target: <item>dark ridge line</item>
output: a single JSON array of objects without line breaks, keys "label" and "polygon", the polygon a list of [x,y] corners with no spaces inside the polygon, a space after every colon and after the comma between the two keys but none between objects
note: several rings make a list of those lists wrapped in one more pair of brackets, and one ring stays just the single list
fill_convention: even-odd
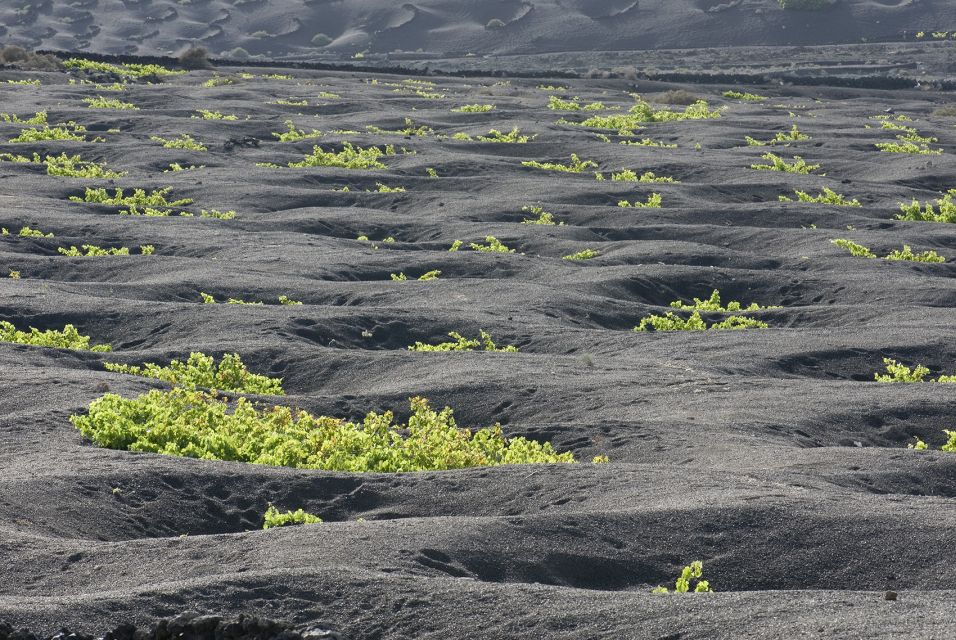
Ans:
[{"label": "dark ridge line", "polygon": [[[791,75],[787,74],[695,73],[639,73],[635,76],[643,80],[697,84],[722,84],[751,85],[779,81],[794,86],[826,86],[867,89],[890,90],[915,88],[921,82],[915,78],[872,75],[859,77]],[[235,67],[280,68],[359,73],[376,73],[422,77],[486,77],[584,79],[591,79],[594,74],[563,71],[458,70],[448,71],[428,68],[412,68],[395,65],[387,66],[360,66],[351,64],[292,61],[235,60],[222,58],[209,58],[213,65]],[[49,54],[60,58],[79,57],[95,61],[115,64],[130,63],[160,64],[166,66],[179,67],[179,59],[167,56],[141,56],[43,50],[37,50],[37,54]],[[956,91],[956,80],[927,81],[930,86],[943,91]],[[627,78],[624,74],[608,71],[608,78]]]}]

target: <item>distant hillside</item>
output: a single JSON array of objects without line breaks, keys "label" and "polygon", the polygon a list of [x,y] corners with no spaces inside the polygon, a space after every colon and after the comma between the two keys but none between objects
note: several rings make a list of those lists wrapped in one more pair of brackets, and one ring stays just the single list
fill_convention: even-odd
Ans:
[{"label": "distant hillside", "polygon": [[832,7],[814,12],[782,10],[777,0],[424,0],[402,3],[391,0],[78,0],[69,3],[50,0],[18,0],[0,5],[0,42],[34,48],[145,55],[168,54],[190,43],[201,43],[218,55],[240,48],[250,54],[272,57],[346,57],[361,52],[421,51],[436,54],[503,54],[590,50],[621,50],[787,44],[806,45],[913,39],[918,31],[956,31],[956,14],[952,0],[837,0]]}]

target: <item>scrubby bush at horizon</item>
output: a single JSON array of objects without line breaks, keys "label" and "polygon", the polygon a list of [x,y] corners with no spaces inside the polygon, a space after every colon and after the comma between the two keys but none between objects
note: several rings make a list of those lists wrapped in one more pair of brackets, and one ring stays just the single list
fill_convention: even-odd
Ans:
[{"label": "scrubby bush at horizon", "polygon": [[755,328],[760,329],[770,327],[767,323],[751,318],[740,316],[731,316],[719,322],[708,325],[702,318],[699,310],[695,310],[689,318],[685,319],[673,312],[667,312],[664,316],[656,315],[649,315],[642,319],[639,325],[633,329],[637,332],[643,332],[649,329],[656,331],[692,331],[715,330],[739,330]]},{"label": "scrubby bush at horizon", "polygon": [[693,298],[693,304],[685,304],[682,300],[677,300],[670,303],[671,307],[681,310],[690,311],[721,312],[721,313],[734,312],[754,312],[781,308],[772,306],[761,306],[755,302],[744,308],[740,301],[728,301],[724,307],[721,302],[720,290],[714,289],[710,297],[706,300],[702,300],[696,297]]},{"label": "scrubby bush at horizon", "polygon": [[122,450],[300,468],[350,472],[397,472],[428,471],[511,464],[575,463],[572,453],[557,453],[550,443],[540,443],[519,437],[507,439],[498,425],[474,431],[459,428],[449,407],[435,412],[424,398],[411,398],[411,416],[406,424],[395,423],[392,412],[367,414],[361,424],[324,416],[315,416],[283,406],[258,408],[243,396],[232,402],[213,393],[177,388],[167,391],[154,390],[131,400],[111,393],[91,402],[87,414],[70,416],[74,426],[97,446]]},{"label": "scrubby bush at horizon", "polygon": [[304,525],[321,523],[324,521],[319,517],[304,511],[300,508],[295,511],[291,511],[281,512],[270,504],[267,510],[264,514],[263,530],[267,530],[271,528],[295,525]]},{"label": "scrubby bush at horizon", "polygon": [[115,74],[122,76],[142,78],[148,76],[184,75],[187,71],[171,70],[159,65],[149,64],[122,63],[117,65],[78,58],[70,58],[62,63],[68,69],[77,69]]},{"label": "scrubby bush at horizon", "polygon": [[883,383],[908,383],[923,382],[923,380],[931,371],[922,365],[918,365],[913,369],[899,363],[895,360],[890,358],[884,358],[883,361],[886,366],[887,372],[886,374],[875,373],[875,381]]},{"label": "scrubby bush at horizon", "polygon": [[[689,565],[684,567],[680,577],[675,581],[674,593],[687,593],[692,591],[696,593],[701,593],[712,592],[708,581],[702,579],[703,573],[703,563],[700,561],[694,561]],[[670,593],[666,587],[659,586],[652,590],[653,593]],[[691,589],[692,581],[695,583],[693,589]]]},{"label": "scrubby bush at horizon", "polygon": [[454,342],[444,342],[434,345],[418,342],[408,347],[408,351],[425,352],[473,351],[478,349],[490,352],[517,352],[518,348],[514,346],[497,347],[490,334],[481,329],[479,338],[473,339],[464,338],[459,332],[451,332],[447,335],[453,338]]},{"label": "scrubby bush at horizon", "polygon": [[112,372],[157,379],[179,387],[190,389],[203,388],[213,390],[279,396],[286,395],[281,385],[283,379],[250,373],[238,354],[225,353],[217,366],[214,357],[198,352],[192,352],[186,361],[173,360],[165,367],[152,362],[137,366],[106,362],[104,367]]},{"label": "scrubby bush at horizon", "polygon": [[80,335],[74,325],[68,324],[61,330],[48,330],[42,331],[31,326],[28,331],[17,330],[12,323],[5,321],[0,321],[0,342],[12,343],[44,347],[69,349],[96,352],[111,352],[111,347],[107,344],[90,346],[90,337]]}]

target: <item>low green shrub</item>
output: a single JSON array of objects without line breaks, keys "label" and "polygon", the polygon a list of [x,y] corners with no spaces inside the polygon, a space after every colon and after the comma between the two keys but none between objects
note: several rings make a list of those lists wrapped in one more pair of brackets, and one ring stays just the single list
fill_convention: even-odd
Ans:
[{"label": "low green shrub", "polygon": [[719,290],[715,289],[709,298],[704,300],[695,297],[692,304],[687,304],[680,300],[671,302],[670,306],[679,310],[692,311],[719,312],[723,313],[734,312],[753,312],[781,308],[772,306],[761,306],[756,303],[752,303],[745,308],[740,301],[729,301],[723,306]]},{"label": "low green shrub", "polygon": [[451,332],[447,334],[455,340],[451,342],[443,342],[436,345],[431,345],[420,342],[417,342],[407,348],[411,351],[424,352],[472,351],[478,349],[491,352],[517,352],[518,348],[514,346],[497,347],[489,333],[481,330],[478,339],[469,339],[456,332]]},{"label": "low green shrub", "polygon": [[[680,182],[671,177],[665,176],[657,176],[653,171],[648,171],[640,175],[636,174],[633,170],[621,170],[623,171],[611,173],[611,180],[619,182],[656,183],[666,183],[675,184]],[[595,176],[598,181],[605,181],[606,179],[602,173],[596,173]]]},{"label": "low green shrub", "polygon": [[37,238],[53,238],[55,234],[51,233],[45,233],[37,229],[32,229],[28,226],[25,226],[20,229],[18,236],[20,237]]},{"label": "low green shrub", "polygon": [[130,251],[128,247],[104,248],[89,244],[84,244],[81,249],[74,246],[68,248],[58,247],[58,253],[70,257],[92,257],[115,256],[126,256],[130,255]]},{"label": "low green shrub", "polygon": [[46,155],[42,160],[38,153],[34,153],[32,158],[16,154],[0,153],[0,162],[45,164],[48,175],[54,176],[78,178],[93,178],[112,179],[125,176],[126,172],[118,172],[108,169],[105,164],[99,164],[94,162],[82,160],[79,155],[69,156],[64,152],[57,156]]},{"label": "low green shrub", "polygon": [[319,517],[304,511],[300,508],[295,511],[291,511],[281,512],[270,504],[264,515],[263,529],[266,530],[271,528],[295,525],[304,525],[322,523],[322,519]]},{"label": "low green shrub", "polygon": [[161,144],[164,148],[179,149],[201,152],[209,150],[203,143],[197,141],[187,134],[181,134],[178,138],[169,139],[158,136],[151,136],[150,140]]},{"label": "low green shrub", "polygon": [[568,255],[562,256],[562,260],[573,261],[582,261],[591,259],[600,255],[598,251],[588,248],[581,251]]},{"label": "low green shrub", "polygon": [[899,363],[895,359],[885,358],[883,360],[887,371],[884,375],[879,373],[875,374],[875,381],[883,383],[908,383],[923,382],[925,377],[930,373],[929,369],[922,365],[917,365],[914,369]]},{"label": "low green shrub", "polygon": [[379,160],[382,156],[395,154],[393,148],[389,154],[389,146],[384,150],[374,146],[366,148],[354,147],[350,142],[344,142],[342,150],[338,152],[332,151],[325,152],[321,146],[315,146],[312,153],[299,162],[291,162],[287,164],[291,168],[324,167],[336,167],[340,168],[369,170],[374,169],[387,169],[386,165]]},{"label": "low green shrub", "polygon": [[16,114],[0,113],[0,120],[8,124],[17,124],[34,126],[47,124],[47,111],[37,111],[34,115],[28,118],[21,118]]},{"label": "low green shrub", "polygon": [[[675,581],[674,593],[687,593],[692,591],[696,593],[712,592],[709,582],[702,579],[703,575],[703,563],[700,561],[694,561],[689,565],[684,567],[680,577]],[[669,593],[668,587],[658,586],[651,591],[654,593]]]},{"label": "low green shrub", "polygon": [[230,121],[236,121],[239,119],[237,115],[228,114],[224,114],[218,111],[213,111],[204,109],[200,109],[196,112],[200,115],[193,115],[192,118],[197,118],[207,120]]},{"label": "low green shrub", "polygon": [[914,199],[910,204],[900,203],[901,213],[894,217],[899,220],[916,221],[926,221],[944,223],[956,223],[956,202],[952,201],[956,193],[956,189],[952,189],[935,202],[938,212],[929,201],[922,207],[918,199]]},{"label": "low green shrub", "polygon": [[626,200],[622,200],[617,203],[617,206],[623,208],[660,208],[662,204],[662,196],[658,193],[651,193],[645,202],[636,201],[632,202]]},{"label": "low green shrub", "polygon": [[793,162],[789,163],[772,153],[768,153],[761,156],[763,160],[768,160],[771,164],[755,164],[751,165],[751,169],[803,174],[807,174],[819,169],[821,165],[817,164],[813,165],[806,163],[802,157],[798,156],[793,156]]},{"label": "low green shrub", "polygon": [[837,246],[846,250],[854,257],[873,258],[877,258],[877,255],[868,248],[862,245],[846,239],[832,239],[831,242]]},{"label": "low green shrub", "polygon": [[520,144],[526,144],[536,136],[521,135],[519,128],[515,127],[508,133],[503,133],[495,129],[490,130],[487,135],[477,137],[478,140],[482,142]]},{"label": "low green shrub", "polygon": [[232,401],[204,391],[175,388],[168,391],[153,390],[132,400],[110,393],[92,401],[87,414],[70,416],[75,427],[95,445],[114,449],[216,460],[349,472],[413,472],[511,464],[575,463],[572,453],[557,453],[549,442],[544,444],[522,438],[505,438],[499,425],[473,431],[459,428],[449,407],[435,412],[424,398],[411,398],[411,416],[406,424],[395,423],[392,412],[369,413],[360,424],[279,406],[258,408],[244,396]]},{"label": "low green shrub", "polygon": [[215,390],[267,395],[284,395],[281,378],[272,378],[250,372],[238,354],[224,354],[217,366],[214,357],[197,352],[192,352],[186,361],[172,360],[169,365],[163,366],[153,363],[146,363],[141,366],[135,366],[116,363],[105,363],[106,369],[112,372],[121,373],[161,380],[172,385],[189,389],[203,388]]},{"label": "low green shrub", "polygon": [[463,105],[450,110],[454,112],[465,113],[484,113],[492,111],[496,109],[496,105],[492,104],[472,104],[468,105]]},{"label": "low green shrub", "polygon": [[272,135],[277,138],[279,142],[293,142],[321,137],[323,134],[322,132],[314,129],[310,132],[303,129],[298,129],[292,120],[287,120],[283,123],[286,125],[287,130],[283,132],[273,132]]},{"label": "low green shrub", "polygon": [[75,202],[83,202],[115,206],[140,207],[180,207],[194,203],[192,199],[184,199],[172,200],[166,199],[173,187],[166,187],[148,192],[144,189],[134,188],[130,195],[126,195],[124,189],[117,188],[111,196],[106,188],[86,188],[83,196],[70,196],[69,200]]},{"label": "low green shrub", "polygon": [[570,100],[565,100],[553,95],[549,97],[548,108],[552,110],[569,111],[597,111],[605,109],[605,105],[601,102],[595,102],[587,104],[581,104],[578,97],[576,96]]},{"label": "low green shrub", "polygon": [[9,140],[10,143],[21,143],[43,141],[86,141],[86,137],[82,134],[86,129],[78,126],[71,129],[66,126],[59,126],[51,127],[45,124],[39,128],[31,128],[22,130],[19,135]]},{"label": "low green shrub", "polygon": [[114,74],[126,77],[142,78],[152,76],[184,75],[187,71],[173,70],[154,64],[146,64],[124,63],[116,65],[78,58],[70,58],[63,63],[67,69],[77,69],[103,73]]},{"label": "low green shrub", "polygon": [[691,331],[714,330],[739,330],[756,328],[757,329],[767,328],[769,324],[758,320],[741,316],[731,316],[719,322],[713,323],[708,326],[701,316],[700,311],[695,310],[687,320],[672,312],[667,312],[664,316],[656,315],[650,315],[642,319],[640,323],[633,331],[642,332],[650,330],[657,331]]},{"label": "low green shrub", "polygon": [[0,342],[46,347],[98,352],[108,352],[112,350],[109,344],[97,345],[90,345],[90,338],[79,334],[73,324],[66,324],[62,330],[48,330],[42,331],[33,327],[26,331],[17,330],[12,323],[5,321],[0,321]]},{"label": "low green shrub", "polygon": [[534,218],[524,218],[521,224],[547,225],[550,226],[564,226],[565,223],[556,221],[553,214],[544,210],[543,208],[539,206],[529,205],[522,207],[522,211],[530,213],[538,217]]},{"label": "low green shrub", "polygon": [[885,260],[896,261],[908,261],[930,263],[944,263],[947,259],[931,250],[923,251],[915,254],[908,245],[903,245],[902,250],[894,250],[884,258]]},{"label": "low green shrub", "polygon": [[139,110],[139,108],[134,104],[113,98],[108,98],[101,96],[83,98],[83,102],[86,103],[88,108],[93,109],[128,110]]},{"label": "low green shrub", "polygon": [[944,152],[941,148],[934,149],[930,148],[927,144],[923,143],[918,144],[911,141],[903,141],[899,142],[892,142],[876,143],[875,145],[881,152],[905,154],[918,155],[940,155]]},{"label": "low green shrub", "polygon": [[[825,186],[817,196],[812,196],[804,191],[794,190],[799,202],[828,204],[836,206],[857,207],[862,206],[858,199],[848,200],[845,196],[834,191]],[[794,201],[786,195],[780,195],[778,200],[785,203]]]},{"label": "low green shrub", "polygon": [[510,248],[505,245],[494,236],[486,236],[485,241],[486,244],[474,243],[470,243],[469,246],[472,250],[487,253],[515,253],[515,250]]},{"label": "low green shrub", "polygon": [[557,163],[544,163],[536,161],[522,161],[522,166],[547,170],[571,173],[580,173],[590,168],[597,168],[598,164],[590,160],[581,160],[576,154],[572,153],[570,164],[564,165]]},{"label": "low green shrub", "polygon": [[767,98],[763,96],[747,92],[740,92],[732,90],[722,92],[723,97],[740,100],[757,102],[766,100]]}]

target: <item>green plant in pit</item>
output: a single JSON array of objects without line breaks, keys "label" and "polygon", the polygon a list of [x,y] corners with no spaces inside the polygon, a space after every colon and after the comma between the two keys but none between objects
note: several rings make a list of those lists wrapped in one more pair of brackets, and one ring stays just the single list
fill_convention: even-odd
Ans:
[{"label": "green plant in pit", "polygon": [[284,395],[281,378],[276,378],[250,373],[238,354],[224,354],[217,366],[214,357],[193,351],[186,361],[172,360],[168,366],[163,366],[153,363],[146,363],[141,366],[134,366],[117,363],[105,363],[106,369],[112,372],[157,379],[178,387],[190,389],[202,388],[225,391],[267,395]]},{"label": "green plant in pit", "polygon": [[932,149],[926,143],[919,144],[909,141],[893,142],[876,143],[875,145],[881,152],[920,155],[941,155],[943,152],[942,148]]},{"label": "green plant in pit", "polygon": [[[818,196],[812,196],[804,191],[794,190],[799,202],[828,204],[836,206],[857,207],[862,206],[858,199],[849,200],[844,196],[826,187],[825,186]],[[778,199],[782,202],[792,202],[793,200],[785,195],[781,195]]]},{"label": "green plant in pit", "polygon": [[438,178],[439,176],[438,172],[433,168],[429,167],[430,168],[426,168],[426,174],[427,174],[429,178]]},{"label": "green plant in pit", "polygon": [[10,143],[19,143],[56,140],[61,141],[86,141],[85,135],[80,135],[85,129],[81,127],[77,127],[72,130],[64,126],[51,127],[43,124],[42,128],[32,128],[22,130],[19,135],[9,140]]},{"label": "green plant in pit", "polygon": [[382,156],[395,154],[393,148],[389,154],[389,146],[384,150],[374,146],[366,148],[354,147],[350,142],[344,142],[342,150],[338,152],[332,151],[325,152],[320,146],[315,146],[312,154],[305,157],[302,161],[288,163],[289,168],[324,167],[336,167],[340,168],[369,170],[374,169],[387,169],[386,165],[379,161]]},{"label": "green plant in pit", "polygon": [[873,258],[878,256],[869,249],[869,248],[846,239],[832,239],[831,242],[837,246],[846,250],[854,257]]},{"label": "green plant in pit", "polygon": [[885,358],[882,360],[886,366],[887,374],[881,374],[879,373],[875,374],[875,381],[883,383],[910,383],[923,382],[925,377],[930,373],[929,369],[922,365],[917,365],[914,369],[899,363],[895,359]]},{"label": "green plant in pit", "polygon": [[292,98],[286,99],[277,99],[270,104],[273,104],[287,106],[308,106],[308,100],[303,98],[299,100]]},{"label": "green plant in pit", "polygon": [[749,146],[773,146],[780,144],[787,146],[792,142],[802,141],[812,139],[809,135],[801,133],[795,123],[788,132],[777,132],[771,140],[767,142],[760,141],[748,136],[744,138]]},{"label": "green plant in pit", "polygon": [[17,280],[21,279],[21,274],[20,272],[15,270],[11,270],[8,275],[8,278],[12,279]]},{"label": "green plant in pit", "polygon": [[433,129],[425,125],[416,126],[411,118],[406,117],[404,121],[405,123],[405,128],[396,130],[388,130],[372,125],[366,126],[366,130],[370,133],[377,134],[385,134],[424,137],[433,133]]},{"label": "green plant in pit", "polygon": [[709,299],[703,300],[695,297],[692,304],[687,304],[679,300],[671,302],[670,306],[679,310],[692,311],[718,312],[722,313],[735,312],[755,312],[770,309],[776,309],[781,307],[767,306],[762,307],[756,303],[751,303],[748,307],[743,307],[742,303],[738,301],[730,301],[722,306],[721,297],[718,289],[714,289]]},{"label": "green plant in pit", "polygon": [[662,196],[658,193],[651,193],[645,202],[635,201],[633,203],[627,200],[622,200],[617,203],[617,206],[623,208],[660,208],[662,204]]},{"label": "green plant in pit", "polygon": [[662,110],[656,110],[647,102],[640,100],[625,114],[615,114],[603,116],[593,116],[579,123],[563,120],[558,123],[592,128],[617,130],[621,135],[630,135],[643,124],[655,122],[670,122],[674,121],[712,119],[720,118],[722,109],[710,111],[708,105],[705,101],[699,101],[689,106],[682,112]]},{"label": "green plant in pit", "polygon": [[44,233],[37,229],[32,229],[28,226],[23,226],[19,232],[19,237],[24,238],[53,238],[55,234],[51,233]]},{"label": "green plant in pit", "polygon": [[792,163],[788,163],[783,159],[772,153],[767,153],[760,157],[768,161],[772,164],[755,164],[751,165],[751,169],[760,170],[777,171],[789,173],[808,174],[820,168],[819,164],[813,165],[806,163],[802,157],[794,155]]},{"label": "green plant in pit", "polygon": [[477,137],[478,140],[483,142],[521,144],[525,144],[536,136],[521,135],[519,128],[515,127],[508,133],[503,133],[495,129],[490,130],[487,135]]},{"label": "green plant in pit", "polygon": [[243,396],[233,402],[209,392],[177,388],[167,391],[153,390],[131,400],[111,393],[92,401],[87,414],[70,416],[75,427],[97,446],[122,450],[300,468],[353,472],[410,472],[512,464],[575,463],[571,453],[557,453],[549,443],[540,443],[522,438],[505,438],[499,425],[473,431],[459,428],[449,407],[435,412],[424,398],[412,398],[408,424],[395,423],[392,412],[367,414],[363,422],[355,423],[280,406],[258,408]]},{"label": "green plant in pit", "polygon": [[[694,561],[689,565],[684,567],[680,576],[676,581],[674,591],[676,593],[687,593],[689,592],[702,593],[712,592],[709,582],[702,579],[703,575],[703,563],[700,561]],[[651,591],[654,593],[669,593],[668,587],[658,586]]]},{"label": "green plant in pit", "polygon": [[140,207],[180,207],[194,203],[192,199],[167,200],[172,187],[165,187],[160,189],[153,190],[148,192],[144,189],[134,188],[130,195],[126,195],[124,189],[117,188],[111,196],[106,188],[86,188],[83,196],[70,196],[69,200],[75,202],[83,202],[115,206]]},{"label": "green plant in pit", "polygon": [[530,213],[538,217],[534,218],[525,218],[522,220],[522,224],[528,224],[558,226],[564,226],[565,222],[556,222],[552,213],[543,210],[543,208],[539,206],[528,205],[522,207],[522,211]]},{"label": "green plant in pit", "polygon": [[549,97],[548,108],[552,110],[567,111],[597,111],[605,109],[605,105],[601,102],[595,102],[587,104],[581,104],[578,97],[576,96],[570,100],[565,100],[553,95]]},{"label": "green plant in pit", "polygon": [[218,111],[213,111],[204,109],[200,109],[196,111],[199,115],[193,115],[192,118],[195,118],[207,120],[232,121],[236,121],[239,119],[237,115],[228,114],[224,114]]},{"label": "green plant in pit", "polygon": [[[432,270],[421,275],[417,280],[422,281],[430,281],[439,279],[441,272],[440,270]],[[397,274],[390,274],[391,280],[394,281],[407,281],[408,277],[403,273]]]},{"label": "green plant in pit", "polygon": [[489,253],[515,253],[515,249],[510,249],[495,237],[493,236],[486,236],[484,245],[477,243],[470,243],[469,246],[474,251]]},{"label": "green plant in pit", "polygon": [[731,316],[721,321],[707,325],[700,315],[700,311],[695,310],[687,320],[672,312],[667,312],[664,316],[650,315],[642,319],[639,325],[633,329],[637,332],[644,332],[650,329],[654,331],[690,331],[713,330],[741,330],[754,328],[758,329],[767,328],[769,324],[758,320],[741,316]]},{"label": "green plant in pit", "polygon": [[79,334],[77,330],[72,324],[66,324],[62,330],[48,330],[42,331],[33,327],[26,331],[17,330],[12,323],[5,321],[0,321],[0,342],[46,347],[98,352],[109,352],[112,348],[107,344],[90,346],[90,338]]},{"label": "green plant in pit", "polygon": [[903,245],[902,250],[894,250],[883,259],[893,261],[908,261],[930,263],[944,263],[946,258],[937,254],[935,251],[930,250],[917,253],[914,253],[908,245]]},{"label": "green plant in pit", "polygon": [[201,169],[205,168],[205,165],[194,165],[184,166],[179,163],[170,163],[169,168],[163,171],[164,173],[185,171],[192,170]]},{"label": "green plant in pit", "polygon": [[582,261],[591,259],[600,255],[600,253],[592,249],[588,248],[573,254],[562,256],[562,260],[573,261]]},{"label": "green plant in pit", "polygon": [[74,245],[68,248],[58,247],[58,253],[70,257],[92,257],[115,256],[126,256],[130,255],[130,251],[127,247],[109,248],[101,248],[97,246],[88,244],[83,244],[81,250]]},{"label": "green plant in pit", "polygon": [[[670,144],[654,140],[650,138],[643,138],[639,140],[624,140],[620,141],[619,145],[630,146],[650,147],[659,148],[677,148],[678,144]],[[610,139],[607,140],[609,143]]]},{"label": "green plant in pit", "polygon": [[418,342],[408,347],[409,351],[424,352],[472,351],[480,349],[489,352],[517,352],[519,348],[512,346],[498,347],[494,342],[490,334],[482,330],[478,339],[469,339],[456,332],[451,332],[447,334],[455,340],[452,342],[444,342],[434,345]]},{"label": "green plant in pit", "polygon": [[303,129],[297,129],[293,120],[286,120],[284,123],[288,129],[283,132],[273,132],[272,135],[277,138],[279,142],[294,142],[307,139],[317,138],[323,136],[322,132],[314,129],[310,132]]},{"label": "green plant in pit", "polygon": [[376,183],[377,186],[374,192],[381,193],[402,193],[406,192],[406,188],[401,186],[391,187],[383,183],[378,182],[380,183]]},{"label": "green plant in pit", "polygon": [[187,134],[180,134],[179,138],[168,139],[157,136],[151,136],[150,140],[161,144],[164,148],[179,149],[201,152],[209,150],[205,145],[197,141]]},{"label": "green plant in pit", "polygon": [[951,189],[942,198],[934,200],[939,213],[929,201],[923,207],[916,198],[910,204],[900,203],[901,213],[894,217],[899,220],[916,221],[927,221],[943,223],[956,223],[956,202],[952,201],[956,193],[956,189]]},{"label": "green plant in pit", "polygon": [[17,114],[0,113],[0,120],[8,124],[17,124],[34,126],[47,124],[47,110],[36,112],[31,118],[20,118]]},{"label": "green plant in pit", "polygon": [[322,523],[322,519],[319,517],[304,511],[300,508],[295,511],[291,511],[281,512],[270,504],[264,515],[263,529],[266,530],[271,528],[288,526],[293,525],[304,525]]},{"label": "green plant in pit", "polygon": [[469,105],[463,105],[450,110],[454,112],[465,113],[484,113],[492,111],[496,109],[496,105],[492,104],[473,104]]},{"label": "green plant in pit", "polygon": [[572,153],[570,164],[564,165],[557,163],[543,163],[535,161],[523,161],[521,166],[570,173],[580,173],[589,168],[597,168],[598,164],[590,160],[586,160],[582,161],[577,155]]},{"label": "green plant in pit", "polygon": [[758,102],[768,99],[764,96],[763,96],[747,92],[740,92],[732,90],[722,92],[723,97],[748,101]]},{"label": "green plant in pit", "polygon": [[67,69],[76,69],[120,75],[120,76],[141,78],[151,76],[164,76],[185,74],[187,71],[173,70],[154,64],[145,64],[125,63],[117,65],[78,58],[72,58],[62,62]]},{"label": "green plant in pit", "polygon": [[87,104],[87,108],[94,109],[127,110],[139,110],[139,108],[134,104],[113,98],[108,98],[101,96],[83,98],[83,102]]},{"label": "green plant in pit", "polygon": [[300,306],[304,304],[300,301],[295,300],[281,294],[278,298],[280,305],[291,306]]}]

